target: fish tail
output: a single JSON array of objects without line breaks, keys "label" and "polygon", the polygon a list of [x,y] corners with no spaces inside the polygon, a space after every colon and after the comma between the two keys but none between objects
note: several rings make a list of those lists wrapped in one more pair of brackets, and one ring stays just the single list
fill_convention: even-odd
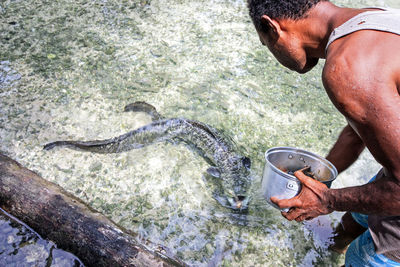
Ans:
[{"label": "fish tail", "polygon": [[173,139],[179,136],[181,132],[182,121],[179,119],[171,119],[173,120],[157,121],[117,137],[111,139],[88,141],[56,141],[45,145],[43,149],[49,150],[57,146],[63,146],[98,153],[117,153],[143,147],[154,143]]},{"label": "fish tail", "polygon": [[65,146],[69,144],[71,142],[67,141],[54,141],[56,142],[52,142],[44,145],[43,149],[46,150],[50,150],[57,146]]},{"label": "fish tail", "polygon": [[118,144],[115,143],[113,139],[109,139],[107,140],[85,141],[57,141],[46,144],[43,148],[45,150],[50,150],[58,146],[70,147],[71,148],[84,150],[99,153],[115,153],[120,152]]},{"label": "fish tail", "polygon": [[136,102],[126,105],[124,109],[125,112],[142,112],[146,113],[151,116],[154,121],[162,120],[163,118],[157,111],[155,107],[145,102],[139,101],[137,102]]}]

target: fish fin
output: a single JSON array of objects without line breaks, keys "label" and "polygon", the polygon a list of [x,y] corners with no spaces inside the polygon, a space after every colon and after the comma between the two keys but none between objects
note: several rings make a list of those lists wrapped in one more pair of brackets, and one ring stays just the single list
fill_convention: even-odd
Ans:
[{"label": "fish fin", "polygon": [[221,174],[218,168],[216,167],[210,167],[207,169],[207,173],[214,177],[219,178],[220,178]]},{"label": "fish fin", "polygon": [[226,197],[225,196],[221,196],[219,195],[213,194],[213,198],[222,206],[225,207],[229,207],[230,205]]},{"label": "fish fin", "polygon": [[160,120],[164,118],[157,112],[157,111],[155,107],[145,102],[139,101],[137,102],[136,102],[126,105],[124,109],[125,112],[142,112],[146,113],[152,117],[152,120]]},{"label": "fish fin", "polygon": [[251,167],[251,162],[250,158],[246,157],[242,157],[242,161],[243,165],[244,166],[248,169],[252,168]]}]

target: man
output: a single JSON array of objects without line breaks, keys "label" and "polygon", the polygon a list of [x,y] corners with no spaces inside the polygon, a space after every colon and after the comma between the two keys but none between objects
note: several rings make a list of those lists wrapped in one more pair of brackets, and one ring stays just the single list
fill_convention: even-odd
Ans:
[{"label": "man", "polygon": [[336,250],[344,250],[351,241],[346,253],[346,266],[400,266],[400,77],[400,11],[396,10],[342,8],[323,0],[247,0],[250,14],[262,44],[266,46],[281,64],[294,71],[305,73],[314,67],[320,58],[326,59],[322,75],[323,84],[332,102],[348,121],[348,125],[344,129],[327,157],[336,167],[340,173],[352,164],[366,146],[383,168],[373,181],[365,185],[340,189],[329,189],[323,184],[306,176],[299,170],[295,174],[303,186],[298,196],[288,200],[271,198],[280,208],[291,208],[281,214],[289,220],[303,221],[336,211],[347,211],[338,230],[341,237],[336,239]]}]

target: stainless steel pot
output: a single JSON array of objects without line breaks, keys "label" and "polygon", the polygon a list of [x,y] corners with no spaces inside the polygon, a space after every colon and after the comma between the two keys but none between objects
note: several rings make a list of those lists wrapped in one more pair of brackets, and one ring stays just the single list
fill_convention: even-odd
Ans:
[{"label": "stainless steel pot", "polygon": [[265,155],[266,163],[264,168],[262,184],[262,193],[267,202],[277,209],[278,207],[269,200],[273,196],[282,199],[288,199],[297,195],[301,189],[301,182],[293,175],[289,174],[306,166],[310,166],[315,178],[329,187],[331,186],[332,181],[336,179],[338,173],[334,165],[324,158],[315,154],[301,149],[288,147],[275,147],[266,151]]}]

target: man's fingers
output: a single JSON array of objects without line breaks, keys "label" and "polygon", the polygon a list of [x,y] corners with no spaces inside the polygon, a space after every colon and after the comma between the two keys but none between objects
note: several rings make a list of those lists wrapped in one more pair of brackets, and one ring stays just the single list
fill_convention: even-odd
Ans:
[{"label": "man's fingers", "polygon": [[[305,218],[307,216],[303,215],[304,211],[303,209],[293,208],[287,212],[283,212],[281,213],[287,220],[291,221],[293,220],[300,221],[304,220],[303,217]],[[301,220],[297,220],[300,218],[301,218]]]},{"label": "man's fingers", "polygon": [[299,170],[295,172],[294,171],[294,176],[300,180],[300,182],[308,187],[314,187],[323,185],[324,184],[306,175],[300,170]]},{"label": "man's fingers", "polygon": [[310,170],[311,168],[311,166],[306,166],[301,169],[300,169],[296,171],[303,172],[307,170]]},{"label": "man's fingers", "polygon": [[290,221],[295,220],[298,222],[300,222],[306,220],[310,220],[315,218],[315,216],[311,215],[310,214],[306,212],[306,210],[299,208],[293,208],[286,212],[281,212],[281,213],[286,219]]},{"label": "man's fingers", "polygon": [[307,221],[311,220],[315,218],[315,216],[311,216],[306,214],[302,214],[304,215],[301,215],[294,219],[298,222],[305,221],[305,220]]},{"label": "man's fingers", "polygon": [[301,206],[301,201],[297,198],[296,197],[289,199],[279,199],[276,197],[272,197],[269,199],[281,209],[289,208],[294,207],[298,207],[300,204]]},{"label": "man's fingers", "polygon": [[294,176],[297,178],[303,183],[303,180],[305,185],[306,183],[306,181],[310,179],[315,180],[310,177],[304,174],[302,170],[298,170],[294,172]]}]

